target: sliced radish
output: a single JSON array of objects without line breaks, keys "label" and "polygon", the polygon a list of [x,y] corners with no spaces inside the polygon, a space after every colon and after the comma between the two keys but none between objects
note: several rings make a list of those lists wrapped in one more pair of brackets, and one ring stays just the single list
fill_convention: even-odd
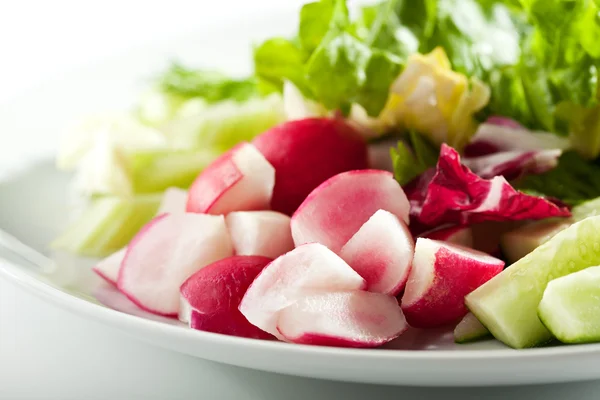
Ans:
[{"label": "sliced radish", "polygon": [[179,309],[179,287],[191,275],[212,262],[233,255],[233,249],[223,216],[215,216],[202,214],[184,213],[182,214],[164,214],[154,219],[142,228],[129,244],[118,278],[118,288],[131,300],[144,310],[166,316],[177,316]]},{"label": "sliced radish", "polygon": [[337,253],[342,247],[377,210],[382,209],[393,213],[402,221],[408,223],[409,205],[406,195],[400,186],[394,179],[392,173],[379,170],[358,170],[339,174],[328,180],[315,189],[305,200],[293,216],[291,221],[292,235],[296,245],[313,242],[321,243]]},{"label": "sliced radish", "polygon": [[180,290],[181,295],[180,320],[190,323],[190,328],[211,332],[251,338],[270,338],[273,337],[248,322],[238,309],[239,304],[248,287],[255,278],[272,259],[259,256],[233,256],[215,262],[196,272],[183,283]]},{"label": "sliced radish", "polygon": [[414,252],[414,242],[411,234],[406,225],[393,214],[384,210],[379,210],[372,216],[344,246],[340,252],[340,256],[357,272],[367,281],[367,290],[380,293],[396,295],[403,289],[409,274]]},{"label": "sliced radish", "polygon": [[383,294],[359,291],[318,294],[306,297],[287,307],[281,311],[277,323],[277,329],[286,341],[302,344],[345,347],[376,347],[384,344],[394,339],[404,332],[408,326],[396,298]]},{"label": "sliced radish", "polygon": [[253,142],[259,150],[274,167],[276,171],[276,181],[271,205],[273,210],[290,215],[294,212],[310,192],[327,179],[339,173],[351,170],[367,168],[368,164],[366,143],[357,131],[342,119],[320,118],[309,118],[301,120],[290,121],[279,125],[258,136]]},{"label": "sliced radish", "polygon": [[260,210],[268,209],[271,199],[275,182],[275,171],[273,167],[254,146],[248,143],[241,143],[217,159],[198,176],[190,188],[186,208],[188,212],[215,214],[226,214],[233,211]]},{"label": "sliced radish", "polygon": [[320,291],[339,291],[363,289],[366,285],[364,279],[334,253],[322,245],[315,243],[300,246],[276,259],[264,269],[250,286],[240,304],[240,311],[251,323],[265,331],[270,333],[281,339],[276,327],[278,312],[308,294]]},{"label": "sliced radish", "polygon": [[439,228],[423,233],[418,236],[436,240],[442,241],[459,245],[466,247],[472,248],[474,243],[472,229],[468,226],[449,226],[451,227]]},{"label": "sliced radish", "polygon": [[284,214],[273,211],[250,211],[246,212],[232,212],[226,216],[226,220],[236,255],[259,255],[267,257],[275,258],[293,249],[294,243],[291,234],[290,221],[290,217]]},{"label": "sliced radish", "polygon": [[111,284],[116,285],[117,283],[118,277],[122,262],[126,253],[126,248],[124,248],[107,257],[96,264],[92,269],[96,273],[101,277]]},{"label": "sliced radish", "polygon": [[504,262],[484,253],[449,243],[423,238],[418,238],[416,244],[413,264],[402,300],[401,306],[410,325],[419,328],[425,328],[436,327],[457,322],[468,313],[464,302],[464,297],[502,271],[504,266]]},{"label": "sliced radish", "polygon": [[188,195],[187,191],[176,187],[170,187],[164,191],[159,208],[157,215],[165,213],[182,213],[186,212],[186,204]]}]

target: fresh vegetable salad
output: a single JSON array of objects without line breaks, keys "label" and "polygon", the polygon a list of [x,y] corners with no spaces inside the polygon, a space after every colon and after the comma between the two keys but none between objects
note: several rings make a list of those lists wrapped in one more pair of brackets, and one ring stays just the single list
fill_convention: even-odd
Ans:
[{"label": "fresh vegetable salad", "polygon": [[345,0],[320,0],[301,7],[297,32],[292,37],[274,37],[254,45],[254,74],[241,78],[175,64],[156,79],[129,113],[90,116],[64,135],[57,162],[60,169],[76,171],[71,190],[81,209],[52,247],[100,259],[93,270],[145,311],[182,320],[193,329],[250,338],[313,345],[372,347],[383,345],[411,329],[452,327],[458,344],[491,336],[516,349],[560,342],[569,343],[600,341],[600,215],[600,112],[597,69],[600,62],[600,3],[590,0],[389,0],[350,10]]}]

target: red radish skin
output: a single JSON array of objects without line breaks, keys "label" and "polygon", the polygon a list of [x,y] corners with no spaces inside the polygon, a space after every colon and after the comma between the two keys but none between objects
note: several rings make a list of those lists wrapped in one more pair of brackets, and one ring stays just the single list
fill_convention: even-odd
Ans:
[{"label": "red radish skin", "polygon": [[227,214],[232,211],[265,210],[269,208],[275,182],[275,171],[273,167],[252,144],[243,142],[222,155],[204,170],[196,179],[189,189],[186,208],[187,212],[214,214],[214,215]]},{"label": "red radish skin", "polygon": [[124,258],[126,251],[125,247],[102,260],[95,265],[92,269],[93,271],[105,280],[113,285],[117,284],[118,277],[121,265]]},{"label": "red radish skin", "polygon": [[390,212],[383,210],[379,210],[372,216],[344,246],[340,252],[340,256],[357,272],[367,281],[367,291],[396,295],[403,289],[408,277],[413,259],[414,243],[412,236],[406,225]]},{"label": "red radish skin", "polygon": [[401,306],[408,322],[412,326],[418,328],[433,328],[456,323],[467,314],[467,310],[464,301],[464,297],[502,271],[504,266],[504,262],[485,253],[444,242],[423,238],[417,238],[412,269],[402,299]]},{"label": "red radish skin", "polygon": [[466,247],[473,248],[474,242],[472,229],[467,226],[452,226],[448,227],[440,228],[428,231],[418,236],[422,237],[442,241],[459,245]]},{"label": "red radish skin", "polygon": [[182,213],[186,212],[186,206],[188,194],[186,190],[174,187],[166,189],[163,194],[157,215],[165,213]]},{"label": "red radish skin", "polygon": [[276,259],[263,270],[249,287],[239,306],[241,313],[254,325],[280,339],[282,338],[276,328],[278,315],[281,310],[309,294],[319,292],[357,290],[364,289],[366,285],[365,281],[356,272],[334,253],[320,244],[313,243],[300,246]]},{"label": "red radish skin", "polygon": [[390,212],[398,217],[402,221],[408,225],[409,203],[403,190],[390,172],[378,170],[361,170],[346,172],[336,175],[320,185],[307,197],[292,217],[291,225],[294,242],[297,246],[306,243],[319,242],[338,254],[344,245],[377,210],[382,209]]},{"label": "red radish skin", "polygon": [[273,258],[275,258],[294,249],[294,243],[291,234],[290,217],[284,214],[273,211],[250,211],[246,212],[232,212],[226,216],[226,222],[233,244],[236,255],[258,255]]},{"label": "red radish skin", "polygon": [[317,294],[303,298],[282,310],[277,321],[277,329],[286,341],[299,344],[342,347],[378,347],[396,338],[406,330],[408,326],[396,298],[383,294],[359,291],[339,292]]},{"label": "red radish skin", "polygon": [[364,169],[368,167],[367,148],[366,143],[355,129],[341,119],[335,118],[309,118],[301,120],[290,121],[272,128],[254,139],[253,143],[265,157],[274,167],[276,171],[276,181],[271,206],[273,210],[292,215],[309,193],[324,181],[337,174],[348,170]]},{"label": "red radish skin", "polygon": [[127,249],[120,271],[117,284],[119,289],[140,308],[158,315],[178,317],[180,297],[179,290],[182,283],[191,275],[212,262],[233,255],[233,249],[223,216],[188,213],[181,214],[162,214],[144,226],[132,240]]},{"label": "red radish skin", "polygon": [[[256,277],[272,259],[260,256],[233,256],[212,263],[194,274],[183,283],[180,290],[182,304],[186,303],[186,307],[180,307],[180,320],[188,321],[191,328],[204,331],[242,337],[261,339],[268,339],[273,337],[248,322],[238,309],[239,304],[249,286]],[[191,315],[182,315],[182,312],[189,312]]]}]

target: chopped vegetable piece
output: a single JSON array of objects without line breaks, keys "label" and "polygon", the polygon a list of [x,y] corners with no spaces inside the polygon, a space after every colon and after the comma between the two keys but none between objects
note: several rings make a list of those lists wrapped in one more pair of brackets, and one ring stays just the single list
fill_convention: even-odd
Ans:
[{"label": "chopped vegetable piece", "polygon": [[[180,320],[188,322],[192,329],[243,337],[262,339],[268,339],[272,336],[249,323],[238,309],[239,304],[249,286],[266,265],[272,261],[270,258],[258,256],[241,256],[237,255],[219,260],[203,268],[188,278],[181,286],[180,291],[181,295]],[[186,310],[189,315],[182,315]]]},{"label": "chopped vegetable piece", "polygon": [[322,245],[315,243],[300,246],[276,259],[263,270],[249,287],[239,307],[240,311],[252,324],[283,340],[282,334],[277,331],[277,321],[281,311],[300,299],[318,291],[348,291],[364,289],[366,285],[365,281],[356,272],[334,253]]},{"label": "chopped vegetable piece", "polygon": [[95,198],[79,218],[64,231],[56,240],[52,242],[51,247],[86,256],[101,257],[106,256],[125,247],[143,225],[150,221],[155,215],[161,200],[161,195],[146,195],[130,198],[123,198],[107,196]]},{"label": "chopped vegetable piece", "polygon": [[488,328],[495,338],[514,348],[523,348],[541,345],[553,339],[551,333],[546,329],[537,316],[537,308],[548,282],[555,279],[600,263],[600,217],[589,217],[562,231],[480,287],[465,297],[465,302],[470,311]]},{"label": "chopped vegetable piece", "polygon": [[117,283],[120,290],[141,309],[158,315],[177,317],[180,305],[180,287],[186,279],[199,270],[216,261],[233,255],[233,249],[225,223],[224,217],[203,214],[183,213],[181,214],[163,214],[155,218],[143,227],[129,243],[119,274]]},{"label": "chopped vegetable piece", "polygon": [[408,223],[409,205],[403,190],[393,178],[392,174],[386,171],[372,170],[361,170],[341,173],[324,182],[313,191],[299,207],[292,217],[291,225],[293,238],[296,245],[315,242],[320,243],[337,253],[375,212],[381,209],[391,212],[402,222]]},{"label": "chopped vegetable piece", "polygon": [[151,193],[160,193],[171,187],[186,189],[192,184],[198,175],[218,157],[219,153],[215,151],[207,150],[186,151],[180,150],[157,150],[155,151],[142,151],[131,153],[125,156],[131,178],[134,193],[138,194]]},{"label": "chopped vegetable piece", "polygon": [[233,211],[267,210],[271,201],[275,179],[275,171],[273,167],[253,145],[243,142],[222,155],[204,170],[194,181],[188,192],[188,198],[186,208],[187,212],[214,214],[227,214]]},{"label": "chopped vegetable piece", "polygon": [[429,181],[426,180],[430,175],[423,174],[419,181],[406,190],[411,202],[411,215],[425,225],[434,226],[445,224],[457,224],[466,225],[479,222],[490,221],[513,221],[529,219],[541,219],[560,216],[565,217],[571,216],[568,208],[560,207],[543,198],[527,195],[517,191],[501,176],[497,176],[490,180],[481,178],[462,165],[458,153],[450,147],[443,144],[435,172]]},{"label": "chopped vegetable piece", "polygon": [[479,340],[485,338],[490,337],[491,335],[487,328],[486,329],[473,314],[469,312],[459,323],[456,327],[454,331],[454,338],[456,343],[467,343]]},{"label": "chopped vegetable piece", "polygon": [[254,139],[253,143],[275,169],[276,173],[276,181],[271,205],[272,209],[289,215],[293,214],[310,192],[326,180],[339,173],[351,170],[366,169],[368,164],[366,143],[359,134],[356,129],[341,119],[333,118],[310,118],[301,120],[291,121],[275,126]]},{"label": "chopped vegetable piece", "polygon": [[458,322],[468,311],[464,304],[464,296],[471,292],[501,272],[504,266],[504,262],[481,252],[444,242],[423,238],[417,238],[412,268],[406,286],[401,305],[408,322],[411,326],[419,328],[429,328],[438,327]]},{"label": "chopped vegetable piece", "polygon": [[587,343],[600,341],[600,309],[597,304],[600,296],[600,266],[594,266],[562,277],[549,282],[544,292],[538,307],[538,314],[545,327],[559,340],[564,343]]},{"label": "chopped vegetable piece", "polygon": [[408,326],[395,298],[389,295],[359,291],[316,294],[303,298],[282,310],[277,321],[277,329],[287,342],[303,344],[330,346],[353,347],[376,347],[384,344],[396,338],[406,330]]},{"label": "chopped vegetable piece", "polygon": [[281,95],[273,94],[267,97],[252,99],[244,103],[238,103],[231,101],[225,101],[200,110],[196,113],[192,113],[178,117],[170,121],[161,128],[173,147],[180,149],[214,149],[220,151],[228,150],[240,142],[252,140],[257,135],[285,120],[285,115]]}]

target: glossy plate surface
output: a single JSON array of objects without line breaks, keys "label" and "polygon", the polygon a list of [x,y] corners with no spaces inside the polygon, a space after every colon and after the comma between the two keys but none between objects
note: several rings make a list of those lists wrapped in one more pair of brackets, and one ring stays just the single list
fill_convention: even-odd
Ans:
[{"label": "glossy plate surface", "polygon": [[[194,356],[249,368],[308,377],[370,383],[429,386],[460,386],[505,385],[570,381],[600,378],[600,344],[553,347],[515,351],[493,340],[466,345],[455,345],[450,331],[410,331],[394,342],[380,349],[347,349],[304,346],[237,338],[189,330],[178,322],[154,316],[141,311],[90,271],[93,261],[60,254],[49,254],[47,245],[67,222],[71,211],[67,199],[69,175],[54,170],[53,156],[59,133],[74,118],[82,114],[106,110],[118,110],[129,106],[144,86],[144,80],[162,69],[173,58],[198,65],[223,68],[232,73],[246,72],[250,64],[250,43],[273,33],[287,32],[294,20],[283,17],[247,24],[249,41],[240,41],[239,35],[206,33],[147,48],[141,48],[92,67],[59,78],[0,107],[0,228],[30,247],[53,258],[60,268],[49,276],[33,265],[38,260],[28,260],[0,249],[0,278],[14,281],[33,294],[90,320],[98,321],[152,344]],[[19,244],[4,242],[18,251]],[[218,42],[207,39],[218,37]]]}]

